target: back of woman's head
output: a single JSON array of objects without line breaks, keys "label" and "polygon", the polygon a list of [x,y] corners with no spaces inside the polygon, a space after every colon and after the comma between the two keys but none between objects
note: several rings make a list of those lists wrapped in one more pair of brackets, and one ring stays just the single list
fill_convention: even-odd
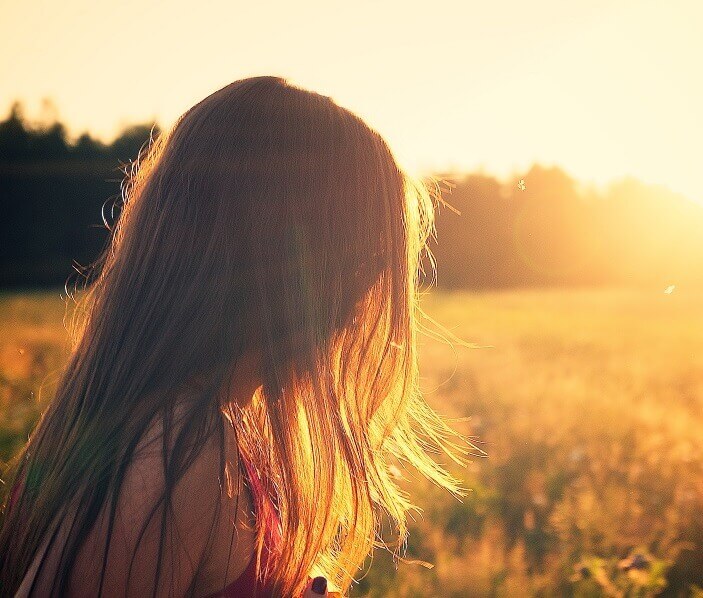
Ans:
[{"label": "back of woman's head", "polygon": [[[424,186],[402,172],[381,136],[330,98],[295,87],[279,77],[255,77],[234,82],[196,104],[147,148],[123,187],[124,205],[96,277],[85,295],[84,321],[78,341],[55,397],[27,446],[17,472],[33,472],[15,512],[6,514],[0,547],[7,546],[13,516],[30,522],[13,538],[14,556],[0,558],[2,580],[17,584],[9,570],[28,563],[39,539],[28,528],[46,529],[68,495],[80,494],[89,507],[72,541],[77,548],[99,509],[119,488],[124,469],[147,425],[155,416],[164,417],[164,430],[176,429],[164,466],[167,494],[209,437],[218,433],[223,411],[234,426],[240,451],[254,466],[277,505],[286,548],[268,573],[285,596],[300,588],[313,566],[345,589],[371,549],[382,516],[395,520],[402,542],[409,503],[389,472],[393,461],[399,458],[449,490],[457,491],[455,480],[424,453],[428,445],[447,449],[452,433],[419,394],[416,347],[418,262],[433,224],[431,198]],[[258,354],[262,386],[248,405],[238,405],[227,400],[235,364],[249,350]],[[193,379],[200,389],[187,404],[181,426],[173,427],[174,396]],[[70,572],[70,555],[63,566]]]}]

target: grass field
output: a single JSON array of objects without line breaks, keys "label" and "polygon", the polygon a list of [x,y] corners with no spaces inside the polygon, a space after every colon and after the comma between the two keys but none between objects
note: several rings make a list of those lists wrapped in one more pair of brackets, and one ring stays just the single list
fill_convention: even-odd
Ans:
[{"label": "grass field", "polygon": [[[529,290],[477,293],[432,293],[423,300],[426,311],[464,340],[492,348],[466,349],[423,337],[421,350],[423,386],[430,402],[446,415],[470,419],[460,424],[488,456],[477,457],[459,474],[471,490],[462,503],[419,480],[407,480],[422,511],[412,524],[406,559],[431,562],[433,569],[403,561],[395,565],[388,555],[378,550],[368,573],[352,595],[391,596],[702,596],[703,575],[703,292],[678,288],[669,295],[660,290]],[[0,295],[0,460],[7,460],[27,435],[47,399],[69,349],[63,324],[64,304],[57,292]]]}]

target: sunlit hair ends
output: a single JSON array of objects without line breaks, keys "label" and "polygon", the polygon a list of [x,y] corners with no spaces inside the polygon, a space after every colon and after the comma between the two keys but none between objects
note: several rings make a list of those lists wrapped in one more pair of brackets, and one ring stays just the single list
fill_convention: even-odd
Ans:
[{"label": "sunlit hair ends", "polygon": [[[199,102],[151,144],[124,185],[124,206],[95,278],[83,297],[82,324],[75,348],[55,396],[18,461],[16,474],[28,476],[14,509],[5,509],[0,534],[0,586],[12,592],[70,496],[81,508],[66,546],[56,588],[65,589],[77,550],[103,507],[112,508],[137,442],[154,416],[162,418],[164,431],[174,430],[173,450],[164,455],[164,504],[168,504],[175,484],[209,438],[215,436],[223,447],[223,421],[232,422],[240,452],[253,466],[278,508],[285,548],[267,572],[284,597],[299,591],[313,568],[346,590],[379,537],[380,520],[387,516],[397,525],[397,549],[402,547],[410,501],[390,472],[409,465],[451,492],[460,492],[458,482],[427,453],[441,450],[460,462],[468,445],[424,402],[419,389],[417,338],[421,315],[418,286],[421,259],[432,265],[425,243],[433,231],[433,196],[425,185],[401,171],[381,135],[328,97],[298,88],[278,77],[255,77],[232,83]],[[228,401],[234,363],[250,348],[260,352],[262,385],[245,407]],[[185,405],[184,424],[175,427],[174,397],[195,379],[200,391]],[[164,508],[162,527],[170,525]]]}]

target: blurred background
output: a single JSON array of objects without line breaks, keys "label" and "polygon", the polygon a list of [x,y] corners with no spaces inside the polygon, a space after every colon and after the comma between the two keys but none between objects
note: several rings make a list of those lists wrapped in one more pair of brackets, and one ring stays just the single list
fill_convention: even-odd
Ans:
[{"label": "blurred background", "polygon": [[198,100],[235,79],[269,73],[324,94],[360,115],[386,138],[402,166],[442,193],[432,250],[437,260],[437,286],[423,297],[425,311],[461,338],[482,348],[465,348],[423,336],[421,343],[422,384],[429,401],[471,435],[484,453],[458,474],[471,491],[462,502],[418,480],[410,480],[420,512],[414,517],[404,562],[378,549],[352,596],[703,596],[703,191],[703,77],[703,4],[696,0],[650,1],[418,2],[387,0],[273,2],[185,1],[120,2],[0,0],[0,467],[21,446],[44,408],[70,349],[65,320],[73,304],[66,294],[107,243],[107,225],[118,219],[121,182],[145,143]]}]

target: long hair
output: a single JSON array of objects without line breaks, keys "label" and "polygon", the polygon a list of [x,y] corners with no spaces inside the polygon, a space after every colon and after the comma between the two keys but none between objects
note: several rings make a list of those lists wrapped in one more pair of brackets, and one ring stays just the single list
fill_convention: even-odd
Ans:
[{"label": "long hair", "polygon": [[[300,591],[313,567],[345,591],[380,537],[379,528],[383,517],[395,522],[398,550],[403,546],[410,500],[392,476],[396,466],[411,466],[452,493],[461,491],[457,481],[427,453],[441,449],[460,462],[463,440],[426,404],[419,390],[416,338],[420,325],[419,276],[428,238],[433,232],[433,196],[426,186],[400,169],[383,138],[357,116],[328,97],[296,87],[281,77],[261,76],[236,81],[198,102],[146,148],[123,188],[124,205],[94,279],[83,294],[80,333],[54,397],[16,462],[14,479],[25,479],[11,509],[6,497],[0,531],[0,595],[12,595],[70,497],[80,508],[67,539],[55,583],[59,593],[66,589],[76,554],[104,506],[114,519],[116,499],[136,445],[152,419],[160,417],[165,431],[174,430],[174,395],[195,376],[202,383],[163,455],[164,504],[169,504],[174,487],[209,439],[222,438],[223,412],[235,428],[239,450],[249,459],[276,505],[285,547],[269,573],[282,596]],[[248,406],[228,404],[222,391],[230,380],[233,365],[251,346],[260,350],[262,385]],[[169,525],[167,508],[162,510],[162,530]]]}]

